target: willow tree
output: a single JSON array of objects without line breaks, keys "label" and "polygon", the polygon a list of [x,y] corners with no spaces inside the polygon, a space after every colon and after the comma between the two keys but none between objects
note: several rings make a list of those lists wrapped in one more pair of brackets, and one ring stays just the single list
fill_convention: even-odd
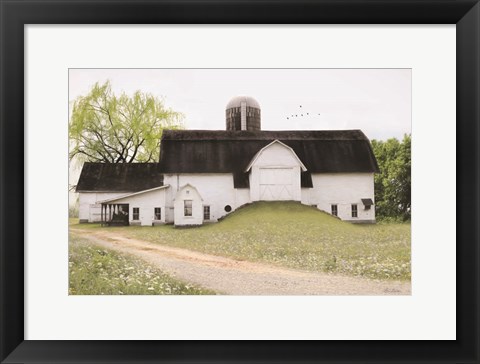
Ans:
[{"label": "willow tree", "polygon": [[77,157],[84,161],[112,163],[151,162],[158,161],[160,140],[164,129],[177,129],[182,128],[183,115],[165,107],[163,100],[150,94],[137,91],[131,96],[123,93],[118,97],[113,93],[109,81],[102,84],[96,83],[87,95],[78,97],[74,102],[69,125],[70,151],[70,159]]}]

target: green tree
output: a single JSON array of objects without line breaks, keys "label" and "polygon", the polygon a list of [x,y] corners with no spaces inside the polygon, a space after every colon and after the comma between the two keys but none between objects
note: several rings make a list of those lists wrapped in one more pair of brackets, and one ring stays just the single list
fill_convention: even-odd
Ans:
[{"label": "green tree", "polygon": [[165,107],[163,100],[150,94],[136,91],[131,97],[123,93],[119,96],[113,94],[109,80],[103,84],[96,83],[87,95],[78,97],[74,102],[69,125],[70,151],[70,159],[77,158],[84,161],[114,163],[151,162],[158,161],[160,139],[164,129],[175,129],[182,128],[183,115]]},{"label": "green tree", "polygon": [[372,140],[372,144],[373,150],[380,168],[380,173],[375,175],[375,189],[376,211],[377,215],[380,219],[385,218],[391,218],[406,221],[410,219],[411,215],[411,135],[405,135],[401,142],[394,138],[383,141]]}]

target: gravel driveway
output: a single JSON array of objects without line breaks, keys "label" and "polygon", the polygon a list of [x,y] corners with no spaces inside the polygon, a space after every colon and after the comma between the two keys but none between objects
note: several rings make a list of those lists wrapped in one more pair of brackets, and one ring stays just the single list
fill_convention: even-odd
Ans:
[{"label": "gravel driveway", "polygon": [[140,258],[165,272],[186,282],[190,282],[215,291],[220,294],[237,295],[411,295],[411,282],[380,281],[322,273],[297,270],[264,264],[244,261],[155,244],[122,236],[113,230],[99,232],[70,228],[70,232],[102,247],[129,254]]}]

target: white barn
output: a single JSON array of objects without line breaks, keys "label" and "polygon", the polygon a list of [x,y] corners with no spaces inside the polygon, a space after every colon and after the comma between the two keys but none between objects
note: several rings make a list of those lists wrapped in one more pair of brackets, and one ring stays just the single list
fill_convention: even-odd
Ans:
[{"label": "white barn", "polygon": [[378,166],[368,139],[361,130],[315,131],[262,131],[260,127],[260,109],[257,102],[251,98],[237,96],[226,106],[227,131],[199,130],[165,130],[162,137],[159,163],[113,164],[85,163],[76,188],[80,195],[80,222],[104,222],[108,224],[129,224],[150,225],[170,223],[180,226],[200,225],[207,222],[214,222],[245,204],[257,201],[268,201],[289,200],[316,207],[343,220],[359,223],[375,223],[374,194],[374,173],[378,173]]}]

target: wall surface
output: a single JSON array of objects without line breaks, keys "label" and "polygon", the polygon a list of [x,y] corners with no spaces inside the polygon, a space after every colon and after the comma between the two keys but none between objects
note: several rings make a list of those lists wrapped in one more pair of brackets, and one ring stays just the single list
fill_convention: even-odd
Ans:
[{"label": "wall surface", "polygon": [[[375,205],[367,210],[360,199],[369,198],[374,201],[374,173],[322,174],[312,174],[313,188],[300,188],[300,167],[298,162],[290,152],[279,144],[273,145],[264,151],[253,166],[250,176],[250,189],[234,189],[233,184],[233,176],[229,174],[197,174],[165,175],[164,182],[171,187],[129,197],[114,203],[129,203],[129,219],[133,218],[133,207],[140,207],[140,224],[145,225],[150,225],[154,222],[154,207],[160,207],[162,216],[160,223],[174,223],[180,225],[186,224],[178,214],[183,215],[183,201],[179,208],[175,210],[174,202],[178,189],[190,183],[198,191],[198,202],[195,206],[196,219],[189,219],[189,224],[198,224],[199,219],[203,222],[203,206],[210,205],[210,221],[214,222],[228,214],[225,206],[230,206],[232,211],[245,204],[254,201],[260,200],[261,182],[269,181],[269,177],[261,177],[261,168],[274,167],[281,169],[291,166],[292,197],[285,199],[299,201],[306,205],[312,205],[330,214],[332,204],[337,204],[338,217],[344,220],[355,222],[375,222]],[[81,221],[100,222],[100,205],[95,202],[124,195],[126,193],[80,193],[80,206],[79,213]],[[357,204],[358,217],[352,217],[352,204]],[[274,181],[281,185],[286,181]],[[286,176],[281,172],[278,176]]]},{"label": "wall surface", "polygon": [[174,218],[173,205],[173,201],[179,188],[187,184],[194,186],[203,200],[203,204],[210,206],[211,221],[216,221],[221,217],[227,214],[225,210],[225,206],[231,206],[232,211],[244,204],[249,202],[248,189],[234,189],[232,174],[186,174],[176,175],[168,174],[164,176],[164,183],[171,186],[167,192],[167,222],[173,222]]},{"label": "wall surface", "polygon": [[[113,201],[112,203],[119,204],[129,204],[129,224],[139,224],[143,226],[151,226],[156,223],[165,223],[165,190],[169,188],[163,188],[131,196]],[[154,208],[161,208],[161,219],[159,220],[155,219]],[[133,220],[133,208],[139,208],[139,220]]]},{"label": "wall surface", "polygon": [[[375,206],[371,206],[370,210],[366,210],[361,200],[367,198],[374,200],[374,173],[347,173],[345,174],[312,174],[313,189],[302,189],[302,203],[309,205],[316,205],[321,210],[331,213],[331,205],[336,204],[338,208],[338,217],[344,220],[354,222],[371,221],[375,221]],[[358,214],[357,218],[352,217],[351,209],[351,204],[357,204]]]},{"label": "wall surface", "polygon": [[[326,212],[331,213],[331,205],[336,203],[339,218],[352,222],[375,221],[375,205],[367,210],[360,199],[371,198],[374,202],[374,184],[373,173],[321,174],[312,174],[313,188],[300,188],[300,166],[292,166],[293,171],[294,197],[288,200],[300,201],[306,205],[313,205]],[[294,160],[288,155],[284,155],[283,162],[278,160],[259,159],[259,165],[254,164],[250,178],[250,189],[233,189],[233,175],[225,174],[186,174],[165,176],[165,182],[172,186],[167,193],[166,209],[168,214],[170,200],[170,218],[167,213],[167,222],[173,222],[173,195],[176,190],[177,180],[181,186],[189,183],[197,189],[203,201],[203,205],[210,205],[211,221],[215,221],[226,215],[225,206],[230,205],[233,211],[244,204],[256,201],[251,195],[260,197],[260,171],[262,167],[274,166],[281,167],[293,164]],[[352,204],[357,204],[358,217],[352,217]],[[267,154],[266,157],[274,157]],[[257,167],[257,175],[254,174]]]},{"label": "wall surface", "polygon": [[101,222],[101,205],[95,202],[113,198],[127,194],[124,192],[118,192],[114,193],[104,192],[79,192],[79,218],[81,222]]}]

